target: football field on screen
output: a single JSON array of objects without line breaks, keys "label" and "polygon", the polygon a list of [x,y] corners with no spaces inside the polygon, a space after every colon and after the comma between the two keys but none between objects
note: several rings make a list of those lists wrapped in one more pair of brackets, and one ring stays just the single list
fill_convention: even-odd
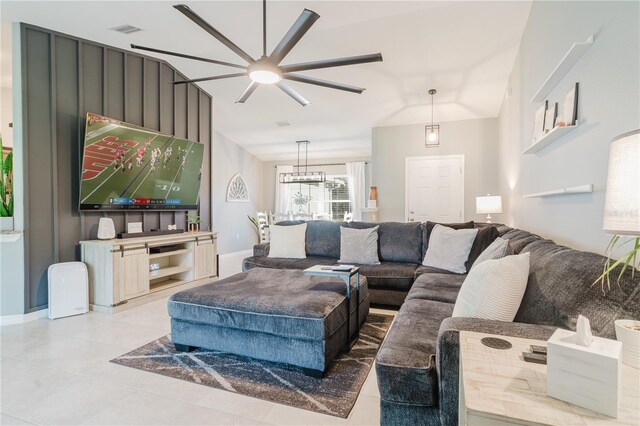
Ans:
[{"label": "football field on screen", "polygon": [[[128,128],[118,124],[93,123],[87,130],[86,134],[83,164],[81,199],[81,204],[102,204],[109,203],[109,199],[119,197],[132,198],[177,199],[184,205],[194,205],[198,203],[198,195],[199,185],[195,184],[199,180],[204,148],[202,144],[155,133],[141,129]],[[137,160],[138,149],[146,147],[145,152],[139,164]],[[154,165],[151,161],[154,149],[158,154]],[[118,150],[124,153],[124,164],[118,154]]]}]

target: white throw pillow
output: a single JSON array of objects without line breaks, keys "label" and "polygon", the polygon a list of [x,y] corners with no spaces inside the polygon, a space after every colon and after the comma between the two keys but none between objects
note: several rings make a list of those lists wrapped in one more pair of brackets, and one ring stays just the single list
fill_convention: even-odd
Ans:
[{"label": "white throw pillow", "polygon": [[517,313],[527,286],[530,257],[529,252],[524,254],[509,256],[499,259],[489,259],[473,267],[466,278],[458,294],[452,317],[463,317],[478,318],[511,322]]},{"label": "white throw pillow", "polygon": [[369,264],[379,264],[378,251],[378,226],[362,229],[356,229],[344,227],[340,228],[341,235],[340,254],[340,263],[354,263],[366,265]]},{"label": "white throw pillow", "polygon": [[268,258],[283,258],[302,259],[306,258],[305,241],[307,223],[287,226],[277,225],[270,225],[270,245]]},{"label": "white throw pillow", "polygon": [[462,229],[456,230],[442,225],[436,224],[430,235],[428,248],[425,257],[423,261],[423,265],[462,274],[467,273],[465,263],[469,256],[470,251],[479,229]]}]

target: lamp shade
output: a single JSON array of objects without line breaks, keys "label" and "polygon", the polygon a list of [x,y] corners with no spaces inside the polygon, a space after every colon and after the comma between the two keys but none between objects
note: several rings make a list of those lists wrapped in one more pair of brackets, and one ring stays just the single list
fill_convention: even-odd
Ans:
[{"label": "lamp shade", "polygon": [[640,235],[640,129],[616,137],[612,142],[610,148],[608,172],[605,201],[603,228],[606,233],[621,235]]},{"label": "lamp shade", "polygon": [[492,196],[488,195],[486,196],[476,197],[476,214],[485,214],[502,213],[502,200],[501,196]]}]

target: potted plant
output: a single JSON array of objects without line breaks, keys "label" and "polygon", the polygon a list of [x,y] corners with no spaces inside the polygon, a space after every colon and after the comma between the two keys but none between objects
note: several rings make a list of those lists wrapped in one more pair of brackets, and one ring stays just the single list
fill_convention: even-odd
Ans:
[{"label": "potted plant", "polygon": [[[0,158],[0,230],[13,230],[13,218],[14,202],[12,182],[12,178],[13,152],[10,150],[5,158],[4,151]],[[2,145],[2,139],[0,135],[0,145]]]},{"label": "potted plant", "polygon": [[196,232],[199,230],[200,216],[193,214],[187,214],[186,217],[187,217],[188,229],[189,232]]}]

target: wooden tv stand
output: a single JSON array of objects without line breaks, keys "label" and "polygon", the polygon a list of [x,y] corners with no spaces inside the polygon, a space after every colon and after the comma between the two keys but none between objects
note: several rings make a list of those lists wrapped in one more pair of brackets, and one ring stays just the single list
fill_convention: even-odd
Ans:
[{"label": "wooden tv stand", "polygon": [[170,294],[165,290],[178,286],[193,286],[205,283],[218,275],[217,232],[187,232],[180,234],[164,235],[122,239],[81,241],[81,260],[87,265],[89,277],[89,301],[92,310],[111,313],[122,309],[124,304],[131,306],[134,302],[142,303]]}]

